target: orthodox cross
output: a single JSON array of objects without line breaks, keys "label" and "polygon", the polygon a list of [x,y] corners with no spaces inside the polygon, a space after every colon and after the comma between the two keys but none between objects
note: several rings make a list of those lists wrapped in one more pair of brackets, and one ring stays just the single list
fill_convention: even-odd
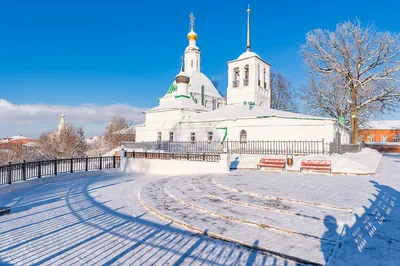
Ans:
[{"label": "orthodox cross", "polygon": [[194,28],[194,22],[195,18],[193,14],[193,11],[189,16],[190,20],[190,25],[192,31]]}]

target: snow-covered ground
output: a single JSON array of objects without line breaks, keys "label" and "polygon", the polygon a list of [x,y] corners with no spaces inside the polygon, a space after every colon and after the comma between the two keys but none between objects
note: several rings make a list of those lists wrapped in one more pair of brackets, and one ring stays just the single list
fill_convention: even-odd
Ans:
[{"label": "snow-covered ground", "polygon": [[[400,253],[400,155],[385,155],[376,174],[372,176],[328,175],[305,173],[254,171],[233,171],[228,174],[167,177],[129,174],[110,171],[80,173],[28,181],[24,183],[0,187],[0,206],[9,206],[13,209],[10,215],[0,216],[0,264],[30,265],[35,264],[89,264],[102,264],[209,265],[297,265],[291,258],[320,264],[341,265],[399,265]],[[229,240],[273,253],[251,251],[245,247],[213,238]],[[195,234],[202,231],[215,238]]]},{"label": "snow-covered ground", "polygon": [[[301,160],[330,160],[332,165],[332,173],[347,174],[374,174],[380,163],[382,155],[376,150],[368,148],[364,148],[360,153],[346,153],[342,155],[338,154],[328,155],[316,155],[294,156],[294,165],[286,170],[291,171],[300,171]],[[287,158],[283,155],[269,155],[247,154],[235,154],[231,156],[231,168],[242,169],[257,169],[257,164],[261,158]]]}]

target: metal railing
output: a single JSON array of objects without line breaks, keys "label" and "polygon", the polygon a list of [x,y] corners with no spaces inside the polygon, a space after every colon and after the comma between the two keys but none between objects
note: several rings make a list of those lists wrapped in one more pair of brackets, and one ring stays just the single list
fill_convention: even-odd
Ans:
[{"label": "metal railing", "polygon": [[220,161],[220,155],[218,154],[204,154],[206,153],[201,154],[187,153],[186,154],[180,153],[165,153],[158,151],[160,152],[134,152],[136,151],[131,152],[125,151],[125,157],[128,158],[139,158],[152,159],[173,160],[178,160],[199,161],[216,162]]},{"label": "metal railing", "polygon": [[119,168],[120,166],[120,156],[109,156],[107,157],[85,157],[79,158],[57,159],[29,162],[15,163],[10,163],[7,165],[0,166],[0,185],[5,184],[10,184],[17,181],[24,181],[31,178],[40,178],[44,176],[55,175],[62,173],[71,173],[79,171],[100,170],[104,169]]},{"label": "metal railing", "polygon": [[182,153],[180,154],[195,153],[218,154],[227,152],[237,154],[319,154],[325,154],[329,145],[324,143],[324,139],[321,140],[311,141],[247,141],[243,142],[239,141],[227,141],[223,142],[217,141],[198,141],[194,142],[186,141],[174,142],[170,141],[140,142],[122,142],[121,145],[124,149],[132,149],[138,152],[150,151],[161,151],[167,153]]},{"label": "metal railing", "polygon": [[227,150],[232,154],[273,154],[278,155],[297,154],[301,155],[314,154],[325,154],[325,144],[323,138],[322,140],[310,141],[248,141],[244,142],[238,141],[231,141],[227,142]]},{"label": "metal railing", "polygon": [[329,153],[331,154],[338,153],[336,154],[351,153],[357,153],[361,151],[362,147],[362,145],[358,144],[341,144],[333,143],[333,142],[329,144]]}]

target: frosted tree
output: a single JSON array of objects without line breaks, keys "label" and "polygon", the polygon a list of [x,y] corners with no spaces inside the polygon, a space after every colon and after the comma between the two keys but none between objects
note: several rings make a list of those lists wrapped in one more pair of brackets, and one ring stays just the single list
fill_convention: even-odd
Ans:
[{"label": "frosted tree", "polygon": [[[379,32],[373,23],[364,27],[359,20],[352,22],[339,23],[334,31],[317,29],[307,33],[306,43],[301,50],[305,63],[312,74],[311,93],[310,97],[305,97],[306,105],[315,110],[336,117],[339,113],[347,117],[352,130],[352,143],[358,142],[359,123],[368,118],[367,114],[372,115],[381,114],[393,111],[400,104],[400,92],[396,75],[400,69],[399,55],[400,51],[400,35],[387,32]],[[317,84],[323,86],[315,86]]]},{"label": "frosted tree", "polygon": [[106,128],[105,136],[106,146],[107,144],[109,150],[118,147],[121,141],[134,141],[135,139],[135,135],[134,130],[125,118],[120,116],[114,116],[109,123]]},{"label": "frosted tree", "polygon": [[295,99],[296,94],[288,77],[278,72],[271,72],[271,103],[270,108],[274,109],[286,111],[296,112],[298,108],[296,104]]},{"label": "frosted tree", "polygon": [[39,147],[39,151],[44,158],[55,158],[53,157],[62,158],[79,157],[84,156],[86,152],[88,147],[84,139],[84,131],[82,127],[75,128],[72,124],[67,123],[64,128],[59,131],[55,132],[48,132],[42,133],[38,140]]}]

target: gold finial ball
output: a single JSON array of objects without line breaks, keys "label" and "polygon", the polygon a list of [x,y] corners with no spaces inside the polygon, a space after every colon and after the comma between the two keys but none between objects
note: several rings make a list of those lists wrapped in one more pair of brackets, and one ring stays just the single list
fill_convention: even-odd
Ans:
[{"label": "gold finial ball", "polygon": [[192,31],[188,33],[187,37],[189,41],[196,41],[198,37],[196,33],[193,31]]}]

